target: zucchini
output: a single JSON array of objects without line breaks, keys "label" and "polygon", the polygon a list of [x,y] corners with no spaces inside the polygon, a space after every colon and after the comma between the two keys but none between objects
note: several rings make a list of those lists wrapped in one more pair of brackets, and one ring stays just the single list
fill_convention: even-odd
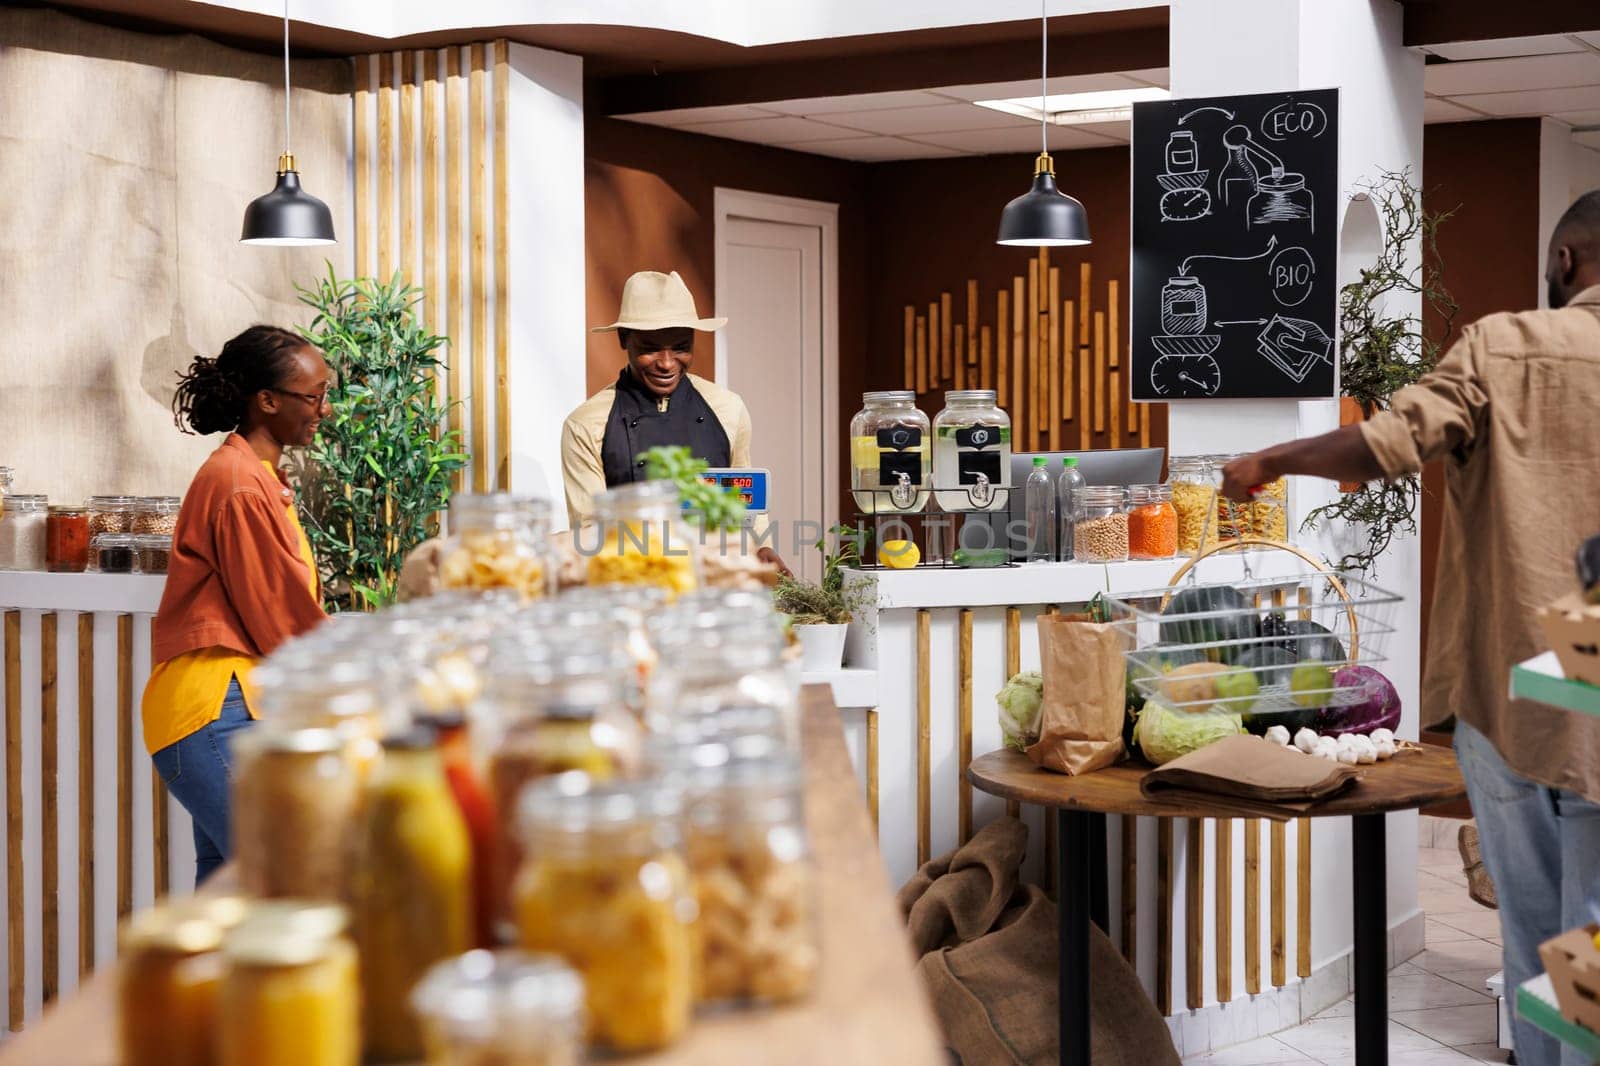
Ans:
[{"label": "zucchini", "polygon": [[1004,548],[970,549],[960,548],[953,553],[952,560],[957,567],[968,568],[986,568],[1004,566],[1009,562],[1009,550]]}]

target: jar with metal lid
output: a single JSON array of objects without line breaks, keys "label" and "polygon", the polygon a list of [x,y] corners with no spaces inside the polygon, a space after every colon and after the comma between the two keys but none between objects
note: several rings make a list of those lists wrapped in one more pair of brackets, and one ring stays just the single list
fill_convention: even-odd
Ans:
[{"label": "jar with metal lid", "polygon": [[683,519],[677,486],[669,481],[650,481],[619,486],[594,496],[594,505],[599,534],[581,530],[574,537],[580,555],[586,555],[586,581],[590,584],[631,584],[657,586],[673,597],[694,590],[700,586],[698,533]]},{"label": "jar with metal lid", "polygon": [[139,572],[138,539],[128,534],[103,533],[90,537],[90,571],[105,574],[133,574]]},{"label": "jar with metal lid", "polygon": [[168,570],[173,538],[169,535],[149,535],[133,535],[137,572],[144,574],[166,574]]},{"label": "jar with metal lid", "polygon": [[255,907],[248,918],[225,937],[222,952],[228,968],[221,987],[217,1020],[217,1045],[220,1066],[357,1066],[361,1058],[360,993],[356,950],[342,934],[347,923],[346,911],[338,905],[286,904]]},{"label": "jar with metal lid", "polygon": [[[209,1066],[214,1060],[213,1042],[217,1020],[217,1002],[225,966],[220,950],[224,935],[243,917],[245,904],[236,897],[221,897],[217,902],[192,898],[139,912],[125,920],[119,933],[119,964],[117,968],[117,1039],[121,1066]],[[222,901],[232,901],[233,907],[221,906]]]},{"label": "jar with metal lid", "polygon": [[1074,551],[1076,561],[1104,563],[1127,561],[1129,553],[1129,526],[1125,490],[1118,486],[1089,486],[1084,489],[1074,527]]},{"label": "jar with metal lid", "polygon": [[[383,632],[354,632],[341,639],[336,626],[325,625],[283,645],[251,671],[250,682],[260,706],[261,717],[285,728],[333,729],[343,741],[343,754],[360,781],[380,758],[379,738],[404,726],[407,706],[397,693],[403,680],[385,657],[394,655],[395,640]],[[352,624],[362,627],[383,625],[380,618]]]},{"label": "jar with metal lid", "polygon": [[1217,537],[1217,493],[1213,464],[1209,457],[1202,456],[1172,457],[1169,463],[1169,481],[1178,522],[1178,551],[1191,556]]},{"label": "jar with metal lid", "polygon": [[523,1066],[580,1066],[584,1058],[584,984],[576,972],[558,957],[508,949],[474,951],[435,965],[412,992],[411,1001],[423,1032],[427,1066],[494,1066],[500,1064]]},{"label": "jar with metal lid", "polygon": [[86,503],[89,514],[89,533],[91,537],[104,533],[123,534],[130,533],[138,498],[131,496],[98,495],[90,497]]},{"label": "jar with metal lid", "polygon": [[362,779],[348,757],[346,737],[333,728],[292,728],[268,720],[240,733],[233,743],[232,819],[234,852],[241,889],[256,897],[338,901],[347,898],[350,849],[360,813]]},{"label": "jar with metal lid", "polygon": [[1165,484],[1131,485],[1128,491],[1129,501],[1128,524],[1130,558],[1146,560],[1169,559],[1176,555],[1178,544],[1178,518],[1173,502],[1172,487]]},{"label": "jar with metal lid", "polygon": [[364,789],[360,829],[351,874],[351,926],[359,957],[365,1055],[376,1060],[413,1060],[421,1056],[424,1042],[408,1003],[411,987],[435,964],[476,947],[473,906],[472,857],[466,826],[447,783],[432,728],[420,726],[383,738],[384,757]]},{"label": "jar with metal lid", "polygon": [[174,534],[181,501],[179,497],[166,496],[162,497],[141,497],[136,499],[129,531],[135,535],[159,535],[170,536]]},{"label": "jar with metal lid", "polygon": [[46,568],[52,572],[82,573],[89,567],[88,511],[83,507],[51,505],[47,508],[46,525]]},{"label": "jar with metal lid", "polygon": [[906,389],[863,393],[863,408],[853,416],[850,427],[853,499],[864,514],[921,512],[925,507],[929,496],[931,469],[931,427],[927,415],[915,406],[915,393]]},{"label": "jar with metal lid", "polygon": [[934,475],[935,497],[940,507],[947,512],[1002,510],[1008,507],[1011,450],[1011,420],[997,405],[996,390],[951,390],[945,393],[945,406],[934,419]]},{"label": "jar with metal lid", "polygon": [[441,588],[475,590],[512,589],[526,601],[548,596],[554,571],[549,550],[550,506],[547,500],[498,492],[494,494],[456,494],[450,502],[450,534],[441,549],[439,576]]},{"label": "jar with metal lid", "polygon": [[691,779],[686,826],[686,849],[698,910],[696,925],[698,995],[701,1001],[789,1001],[805,997],[814,986],[819,965],[813,870],[804,823],[801,766],[791,753],[739,759],[730,752],[727,761],[700,766]]},{"label": "jar with metal lid", "polygon": [[45,571],[47,564],[47,497],[43,495],[16,494],[4,496],[0,501],[0,571]]},{"label": "jar with metal lid", "polygon": [[658,781],[596,782],[577,773],[537,781],[521,796],[518,825],[527,855],[515,883],[516,919],[520,947],[560,955],[584,977],[588,1035],[593,1042],[617,1051],[642,1051],[671,1045],[687,1030],[693,1005],[694,957],[691,927],[696,913],[681,849],[682,794]]}]

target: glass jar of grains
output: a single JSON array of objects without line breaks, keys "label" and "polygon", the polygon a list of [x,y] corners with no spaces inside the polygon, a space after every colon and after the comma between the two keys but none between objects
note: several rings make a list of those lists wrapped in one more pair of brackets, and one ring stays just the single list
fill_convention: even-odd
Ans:
[{"label": "glass jar of grains", "polygon": [[46,546],[47,566],[50,571],[80,573],[88,568],[89,556],[88,513],[86,508],[52,504],[48,509],[46,523]]},{"label": "glass jar of grains", "polygon": [[516,881],[516,921],[521,947],[558,954],[583,975],[589,1038],[615,1051],[630,1052],[661,1048],[678,1040],[688,1028],[694,997],[694,956],[691,927],[695,912],[687,871],[680,852],[682,804],[679,791],[658,781],[598,783],[580,774],[566,774],[534,783],[522,794],[518,824],[527,856]]},{"label": "glass jar of grains", "polygon": [[1202,456],[1178,456],[1171,459],[1169,465],[1169,481],[1178,524],[1178,551],[1187,555],[1196,554],[1206,543],[1216,540],[1216,506],[1217,494],[1211,460]]},{"label": "glass jar of grains", "polygon": [[580,1066],[584,1057],[583,984],[576,972],[557,957],[510,950],[474,951],[435,965],[412,992],[411,1002],[422,1028],[428,1066],[488,1066],[501,1063],[522,1066]]},{"label": "glass jar of grains", "polygon": [[1129,553],[1129,521],[1126,504],[1126,493],[1121,486],[1089,486],[1082,490],[1081,501],[1074,527],[1074,555],[1076,561],[1106,563],[1127,561]]},{"label": "glass jar of grains", "polygon": [[135,501],[130,530],[134,535],[163,535],[170,536],[174,534],[181,501],[180,497],[142,497]]},{"label": "glass jar of grains", "polygon": [[91,537],[105,533],[126,534],[131,531],[134,514],[138,499],[131,496],[101,496],[90,496],[86,504],[89,514],[89,532]]},{"label": "glass jar of grains", "polygon": [[357,825],[361,799],[361,780],[346,754],[346,740],[332,728],[289,728],[268,720],[242,733],[234,740],[232,796],[233,846],[241,889],[255,897],[337,901],[347,897],[349,854]]},{"label": "glass jar of grains", "polygon": [[127,574],[138,573],[137,539],[130,534],[102,533],[90,538],[90,570],[101,574]]},{"label": "glass jar of grains", "polygon": [[356,948],[342,935],[348,918],[340,905],[258,904],[246,919],[223,940],[223,955],[228,967],[219,996],[217,1043],[219,1066],[356,1066],[361,1056],[360,996]]},{"label": "glass jar of grains", "polygon": [[595,535],[580,531],[575,537],[581,555],[587,553],[586,583],[651,585],[663,588],[673,597],[699,588],[698,538],[691,526],[683,521],[678,490],[671,481],[649,481],[625,485],[597,494],[594,499],[595,515],[601,528],[597,545]]},{"label": "glass jar of grains", "polygon": [[1163,484],[1133,485],[1129,489],[1129,556],[1134,559],[1170,559],[1176,555],[1178,543],[1178,518],[1173,504],[1171,486]]},{"label": "glass jar of grains", "polygon": [[168,570],[172,543],[171,535],[132,535],[137,558],[138,572],[144,574],[166,574]]},{"label": "glass jar of grains", "polygon": [[1008,506],[1012,431],[1010,417],[998,407],[995,390],[949,390],[945,395],[946,407],[934,418],[934,470],[935,496],[940,507],[947,512],[1003,510]]},{"label": "glass jar of grains", "polygon": [[[800,764],[793,755],[777,752],[753,758],[702,759],[691,785],[687,823],[687,854],[698,910],[695,931],[699,999],[703,1002],[749,1001],[782,1002],[804,998],[813,988],[819,966],[813,875],[804,823]],[[729,750],[725,745],[704,745],[716,755]]]},{"label": "glass jar of grains", "polygon": [[1281,477],[1260,487],[1248,505],[1248,523],[1247,536],[1279,542],[1287,542],[1288,486],[1287,478]]},{"label": "glass jar of grains", "polygon": [[862,409],[851,419],[852,495],[857,506],[864,514],[921,512],[927,504],[930,485],[930,422],[926,414],[916,407],[914,391],[865,392]]},{"label": "glass jar of grains", "polygon": [[45,571],[47,564],[47,498],[42,495],[14,494],[0,498],[0,571]]},{"label": "glass jar of grains", "polygon": [[450,499],[450,534],[442,548],[439,575],[441,587],[481,592],[498,589],[511,589],[527,601],[546,597],[553,571],[549,557],[550,505],[546,500],[497,492],[493,494],[459,494]]}]

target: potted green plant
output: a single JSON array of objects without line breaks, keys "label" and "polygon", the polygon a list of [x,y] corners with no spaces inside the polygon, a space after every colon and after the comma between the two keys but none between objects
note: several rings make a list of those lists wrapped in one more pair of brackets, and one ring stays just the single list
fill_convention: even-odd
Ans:
[{"label": "potted green plant", "polygon": [[[813,546],[822,554],[824,566],[821,580],[816,582],[794,577],[783,577],[774,590],[775,609],[789,616],[792,630],[802,647],[801,670],[808,673],[833,671],[841,668],[846,634],[854,615],[865,603],[865,591],[860,585],[846,581],[845,570],[859,565],[868,534],[864,531],[837,525]],[[829,536],[833,538],[834,546],[831,552],[827,546]]]}]

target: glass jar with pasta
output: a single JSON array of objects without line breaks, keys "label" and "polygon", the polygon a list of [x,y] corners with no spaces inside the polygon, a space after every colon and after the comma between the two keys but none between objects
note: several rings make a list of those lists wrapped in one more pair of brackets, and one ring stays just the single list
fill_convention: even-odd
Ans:
[{"label": "glass jar with pasta", "polygon": [[683,520],[677,487],[671,481],[651,481],[620,486],[595,495],[594,504],[599,531],[580,531],[576,538],[579,553],[586,556],[587,584],[651,585],[665,589],[672,598],[700,587],[698,533]]},{"label": "glass jar with pasta", "polygon": [[413,991],[411,1001],[423,1030],[427,1066],[580,1066],[584,1059],[583,984],[576,972],[557,957],[509,949],[497,951],[477,950],[435,965]]},{"label": "glass jar with pasta", "polygon": [[658,781],[596,782],[582,774],[566,774],[533,783],[522,796],[518,819],[527,856],[515,884],[516,922],[521,947],[564,957],[584,978],[589,1039],[601,1046],[624,1053],[665,1047],[681,1037],[689,1025],[693,1001],[694,954],[691,930],[695,908],[681,851],[681,794]]},{"label": "glass jar with pasta", "polygon": [[[739,759],[727,745],[709,745],[703,748],[691,787],[687,821],[687,854],[698,910],[695,928],[698,997],[705,1002],[745,1001],[782,1002],[806,997],[814,985],[819,965],[813,872],[804,825],[800,762],[791,754],[779,752]],[[707,747],[713,757],[719,748],[731,755],[723,763],[705,754]]]},{"label": "glass jar with pasta", "polygon": [[1282,543],[1287,541],[1289,499],[1287,478],[1281,477],[1258,488],[1249,505],[1240,505],[1241,509],[1247,508],[1248,524],[1245,535],[1255,538],[1269,540]]},{"label": "glass jar with pasta", "polygon": [[227,966],[219,999],[217,1042],[219,1066],[357,1066],[361,1058],[360,996],[356,950],[343,935],[348,916],[341,906],[282,903],[258,905],[224,940],[223,953]]},{"label": "glass jar with pasta", "polygon": [[293,728],[269,720],[241,733],[234,741],[232,794],[233,846],[241,889],[255,897],[337,901],[346,898],[350,849],[360,810],[362,779],[348,757],[345,737],[332,728]]},{"label": "glass jar with pasta", "polygon": [[1218,496],[1211,460],[1202,456],[1178,456],[1171,459],[1169,465],[1169,481],[1178,524],[1177,551],[1192,556],[1216,538],[1216,509]]},{"label": "glass jar with pasta", "polygon": [[450,501],[450,533],[441,550],[439,576],[441,588],[480,591],[512,589],[526,601],[544,598],[549,592],[554,571],[549,552],[550,506],[546,500],[530,497],[500,493],[492,494],[456,494]]}]

